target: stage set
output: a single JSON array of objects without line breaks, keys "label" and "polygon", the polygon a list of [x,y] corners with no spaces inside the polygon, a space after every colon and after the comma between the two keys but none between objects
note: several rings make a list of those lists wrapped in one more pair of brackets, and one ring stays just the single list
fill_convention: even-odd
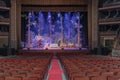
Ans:
[{"label": "stage set", "polygon": [[32,12],[22,12],[22,40],[21,44],[22,46],[22,50],[81,50],[87,50],[88,46],[88,39],[87,22],[87,14],[83,12],[49,12],[45,12],[39,11],[41,12],[36,12],[30,11]]}]

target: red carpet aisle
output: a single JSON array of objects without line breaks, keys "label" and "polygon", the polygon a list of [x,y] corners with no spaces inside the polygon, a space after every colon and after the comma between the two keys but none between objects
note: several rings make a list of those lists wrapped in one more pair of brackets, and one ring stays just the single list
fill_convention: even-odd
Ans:
[{"label": "red carpet aisle", "polygon": [[62,80],[63,69],[62,71],[59,64],[59,60],[57,59],[52,59],[51,63],[51,67],[48,74],[49,74],[48,80]]}]

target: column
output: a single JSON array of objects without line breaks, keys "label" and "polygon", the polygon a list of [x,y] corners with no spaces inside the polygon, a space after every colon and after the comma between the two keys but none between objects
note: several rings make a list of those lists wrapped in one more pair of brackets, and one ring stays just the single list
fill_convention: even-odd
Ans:
[{"label": "column", "polygon": [[88,7],[88,48],[91,49],[92,47],[92,0],[88,0],[88,4],[89,2]]},{"label": "column", "polygon": [[11,41],[10,39],[11,48],[13,48],[17,49],[17,27],[16,20],[17,22],[16,17],[17,17],[16,12],[17,14],[16,8],[17,4],[16,1],[18,0],[11,0],[11,14],[10,12],[11,20],[11,28],[10,26],[11,30],[10,28],[11,32],[10,34],[12,35],[10,36],[11,38],[10,37]]},{"label": "column", "polygon": [[30,44],[31,46],[30,39],[31,41],[30,32],[30,23],[31,11],[28,15],[28,26],[27,24],[28,30],[28,49],[30,49]]},{"label": "column", "polygon": [[51,15],[49,20],[50,28],[50,44],[51,46],[52,34],[52,30],[51,32],[52,28],[52,26]]},{"label": "column", "polygon": [[99,43],[98,38],[98,0],[92,0],[92,32],[91,30],[92,34],[92,48],[98,47],[98,41]]},{"label": "column", "polygon": [[[17,42],[16,40],[17,44],[16,44],[18,49],[20,50],[21,48],[21,0],[16,0],[16,4],[17,2],[16,7],[16,30],[17,28],[16,32],[17,30],[17,36],[16,34]],[[13,15],[13,14],[12,13],[12,15]]]},{"label": "column", "polygon": [[63,43],[63,24],[62,20],[63,22],[62,18],[62,14],[60,18],[62,19],[60,19],[61,23],[61,43],[63,46],[64,41]]},{"label": "column", "polygon": [[80,13],[78,11],[77,15],[78,25],[78,30],[77,28],[78,34],[78,47],[81,48],[82,47],[81,40],[80,35],[81,37],[80,32],[80,26],[81,28],[80,23]]}]

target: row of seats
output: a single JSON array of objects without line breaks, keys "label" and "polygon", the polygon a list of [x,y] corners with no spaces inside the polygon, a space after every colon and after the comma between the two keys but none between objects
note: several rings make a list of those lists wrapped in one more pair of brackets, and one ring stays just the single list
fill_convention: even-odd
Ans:
[{"label": "row of seats", "polygon": [[23,52],[19,53],[19,56],[53,56],[53,54],[49,52]]},{"label": "row of seats", "polygon": [[[50,64],[51,56],[52,55],[45,56],[47,55],[43,56],[25,56],[30,54],[24,54],[26,55],[22,56],[23,54],[20,56],[19,56],[4,58],[0,59],[0,80],[44,80],[44,79],[46,76],[48,69],[48,65]],[[43,55],[42,53],[41,55]]]},{"label": "row of seats", "polygon": [[74,56],[72,55],[73,56],[69,55],[63,55],[59,56],[60,58],[61,63],[62,63],[64,68],[66,72],[67,77],[68,75],[68,80],[120,80],[120,61],[119,59],[115,59],[114,57],[114,59],[110,57],[97,56],[83,55],[79,55],[75,54]]}]

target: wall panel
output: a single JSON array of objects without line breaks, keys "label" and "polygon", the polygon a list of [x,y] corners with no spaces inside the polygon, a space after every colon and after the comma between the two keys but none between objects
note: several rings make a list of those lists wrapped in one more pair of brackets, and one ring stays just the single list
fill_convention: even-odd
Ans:
[{"label": "wall panel", "polygon": [[37,6],[39,7],[22,7],[22,11],[42,11],[47,12],[45,11],[49,12],[47,11],[54,11],[52,12],[56,11],[59,12],[60,11],[65,12],[72,11],[70,12],[81,11],[87,11],[87,6],[81,6],[83,7],[79,6],[69,7],[70,6],[64,7],[59,6],[55,7],[57,6],[51,7],[49,6],[45,7],[41,7]]},{"label": "wall panel", "polygon": [[25,4],[29,5],[27,4],[32,5],[87,5],[87,0],[21,0],[23,5],[24,4],[27,5]]}]

